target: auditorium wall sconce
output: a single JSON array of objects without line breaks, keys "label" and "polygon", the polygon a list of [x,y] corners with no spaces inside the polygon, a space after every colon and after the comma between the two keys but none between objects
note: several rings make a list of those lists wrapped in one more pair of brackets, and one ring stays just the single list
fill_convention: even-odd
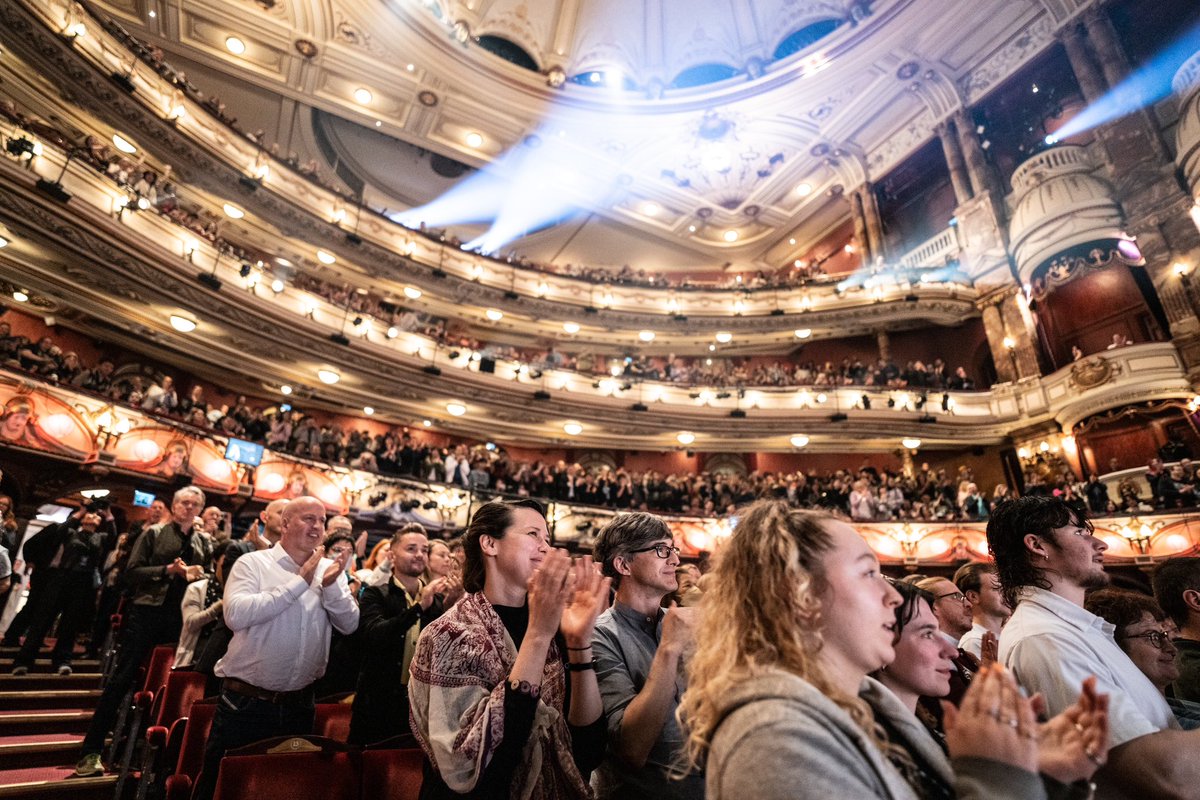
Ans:
[{"label": "auditorium wall sconce", "polygon": [[132,427],[129,419],[116,413],[114,406],[110,405],[105,407],[92,417],[92,422],[97,430],[96,446],[102,451],[107,451],[119,441]]}]

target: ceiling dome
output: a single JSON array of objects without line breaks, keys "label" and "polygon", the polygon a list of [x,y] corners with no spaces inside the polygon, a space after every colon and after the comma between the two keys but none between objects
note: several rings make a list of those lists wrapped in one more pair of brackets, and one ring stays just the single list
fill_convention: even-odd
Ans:
[{"label": "ceiling dome", "polygon": [[693,0],[687,3],[635,0],[583,0],[574,4],[555,0],[484,0],[475,3],[447,0],[439,4],[427,3],[435,17],[462,39],[474,42],[509,62],[527,69],[548,73],[558,69],[566,80],[590,88],[644,92],[652,96],[726,81],[756,78],[776,62],[789,60],[806,51],[845,25],[855,23],[866,15],[866,4],[834,0]]}]

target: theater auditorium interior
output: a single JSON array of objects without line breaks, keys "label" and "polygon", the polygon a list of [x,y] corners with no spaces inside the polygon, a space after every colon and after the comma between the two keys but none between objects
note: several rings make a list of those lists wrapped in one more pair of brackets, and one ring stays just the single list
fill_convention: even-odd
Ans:
[{"label": "theater auditorium interior", "polygon": [[[0,1],[0,798],[313,798],[1194,797],[1200,776],[1200,397],[1200,4],[1190,0],[85,0]],[[875,564],[866,584],[843,583],[841,558]]]}]

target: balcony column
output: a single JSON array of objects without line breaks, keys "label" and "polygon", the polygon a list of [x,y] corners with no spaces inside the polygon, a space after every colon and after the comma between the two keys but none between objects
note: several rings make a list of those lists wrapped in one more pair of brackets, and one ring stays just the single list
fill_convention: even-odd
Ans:
[{"label": "balcony column", "polygon": [[1024,302],[1024,297],[1015,291],[1007,294],[998,306],[1007,335],[1013,339],[1016,345],[1013,351],[1018,378],[1022,379],[1038,377],[1040,373],[1038,354],[1039,344],[1031,314]]},{"label": "balcony column", "polygon": [[994,170],[985,157],[974,122],[963,109],[955,113],[954,121],[965,160],[973,194],[977,197],[988,197],[999,221],[1004,219],[1003,213],[1005,192],[1001,188]]},{"label": "balcony column", "polygon": [[876,332],[876,336],[879,354],[879,358],[885,361],[890,361],[891,356],[890,347],[890,339],[886,330],[881,329]]},{"label": "balcony column", "polygon": [[848,195],[854,231],[854,236],[863,258],[863,264],[868,262],[870,255],[870,245],[866,225],[862,196],[858,190],[853,190]]},{"label": "balcony column", "polygon": [[1006,383],[1016,382],[1017,374],[1013,355],[1004,345],[1004,340],[1007,335],[998,303],[989,302],[981,306],[981,314],[986,338],[993,357],[994,364],[999,382]]},{"label": "balcony column", "polygon": [[1106,91],[1103,78],[1086,46],[1085,38],[1077,23],[1072,23],[1059,32],[1059,38],[1063,45],[1077,82],[1086,100],[1090,104],[1100,99]]},{"label": "balcony column", "polygon": [[969,176],[967,172],[961,147],[952,121],[948,120],[939,124],[935,129],[941,142],[958,206],[973,198]]},{"label": "balcony column", "polygon": [[886,257],[886,249],[884,242],[881,217],[873,185],[867,181],[860,189],[867,232],[870,240],[869,258],[864,258],[864,266],[868,266],[878,259]]}]

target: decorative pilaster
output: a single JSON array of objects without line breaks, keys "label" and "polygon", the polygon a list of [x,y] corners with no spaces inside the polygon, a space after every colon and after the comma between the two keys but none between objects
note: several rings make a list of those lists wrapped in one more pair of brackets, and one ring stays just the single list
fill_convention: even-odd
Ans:
[{"label": "decorative pilaster", "polygon": [[1032,317],[1019,292],[1014,291],[1007,294],[998,306],[1007,335],[1015,342],[1013,355],[1018,377],[1022,379],[1040,377],[1038,354],[1039,345]]},{"label": "decorative pilaster", "polygon": [[994,303],[987,303],[981,307],[981,316],[986,338],[990,347],[999,383],[1010,383],[1015,381],[1017,376],[1015,359],[1011,350],[1005,347],[1006,332],[999,306]]},{"label": "decorative pilaster", "polygon": [[883,234],[881,217],[874,188],[871,183],[865,183],[861,188],[864,215],[868,235],[870,239],[870,261],[864,261],[864,264],[872,263],[879,258],[886,258],[886,248]]},{"label": "decorative pilaster", "polygon": [[1098,101],[1105,93],[1106,89],[1102,75],[1087,49],[1086,42],[1082,31],[1077,23],[1073,23],[1060,30],[1059,38],[1063,45],[1077,82],[1088,104]]},{"label": "decorative pilaster", "polygon": [[863,200],[859,189],[848,193],[855,238],[861,251],[864,265],[870,263],[870,246],[864,213]]},{"label": "decorative pilaster", "polygon": [[886,330],[881,329],[876,332],[876,336],[879,354],[879,358],[885,361],[890,361],[891,356],[890,349],[890,339]]},{"label": "decorative pilaster", "polygon": [[941,143],[958,206],[973,198],[971,186],[959,140],[952,121],[948,120],[935,127]]}]

